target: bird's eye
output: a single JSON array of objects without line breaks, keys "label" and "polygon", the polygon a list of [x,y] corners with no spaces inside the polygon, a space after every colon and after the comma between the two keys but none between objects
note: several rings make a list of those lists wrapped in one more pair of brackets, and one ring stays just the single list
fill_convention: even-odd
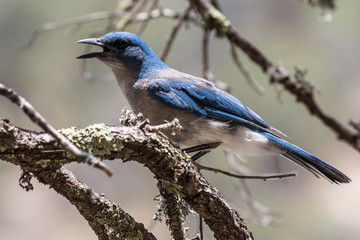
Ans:
[{"label": "bird's eye", "polygon": [[129,47],[129,42],[123,39],[118,39],[120,40],[115,41],[115,43],[114,43],[116,47],[116,48],[121,49],[125,49],[128,45]]}]

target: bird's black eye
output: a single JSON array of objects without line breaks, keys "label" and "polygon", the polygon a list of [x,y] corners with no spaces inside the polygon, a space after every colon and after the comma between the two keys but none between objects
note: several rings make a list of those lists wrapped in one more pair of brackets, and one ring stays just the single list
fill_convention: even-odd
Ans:
[{"label": "bird's black eye", "polygon": [[116,40],[114,43],[115,47],[118,49],[125,49],[128,45],[129,47],[129,42],[123,39],[118,39],[120,40]]}]

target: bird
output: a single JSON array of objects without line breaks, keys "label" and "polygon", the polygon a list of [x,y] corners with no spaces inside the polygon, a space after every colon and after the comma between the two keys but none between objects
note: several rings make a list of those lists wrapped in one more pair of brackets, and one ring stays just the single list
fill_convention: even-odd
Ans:
[{"label": "bird", "polygon": [[135,34],[128,32],[110,32],[98,38],[89,38],[77,41],[77,43],[97,46],[102,48],[102,51],[92,52],[76,57],[80,59],[98,58],[107,68],[112,71],[124,95],[132,109],[136,113],[142,113],[145,118],[149,119],[151,124],[160,124],[177,118],[184,130],[175,134],[166,134],[172,142],[181,146],[198,146],[213,148],[219,145],[225,150],[233,152],[238,156],[254,156],[281,155],[311,172],[317,177],[321,176],[333,183],[348,183],[352,180],[343,173],[332,166],[309,153],[285,140],[256,113],[234,96],[216,87],[215,84],[205,79],[175,70],[164,63],[142,38]]}]

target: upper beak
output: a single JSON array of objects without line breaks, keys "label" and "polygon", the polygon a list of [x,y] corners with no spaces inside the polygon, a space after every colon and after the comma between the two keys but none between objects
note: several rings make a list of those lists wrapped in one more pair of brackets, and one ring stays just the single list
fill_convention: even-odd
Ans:
[{"label": "upper beak", "polygon": [[[89,39],[85,39],[77,41],[76,43],[88,44],[97,46],[104,47],[104,45],[100,38],[87,38]],[[105,53],[103,52],[93,52],[91,53],[85,54],[77,57],[78,59],[82,59],[98,57],[103,55]]]},{"label": "upper beak", "polygon": [[104,46],[103,42],[102,44],[101,38],[90,38],[86,39],[83,39],[76,42],[76,43],[89,44],[99,46]]}]

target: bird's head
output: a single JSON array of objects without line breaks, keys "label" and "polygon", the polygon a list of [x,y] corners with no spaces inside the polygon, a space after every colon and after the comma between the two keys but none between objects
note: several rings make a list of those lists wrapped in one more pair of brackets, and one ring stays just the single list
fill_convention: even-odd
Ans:
[{"label": "bird's head", "polygon": [[137,75],[144,75],[142,77],[146,77],[156,70],[167,68],[166,64],[161,61],[158,57],[144,41],[140,37],[135,34],[127,32],[111,32],[99,38],[91,38],[78,41],[77,43],[88,44],[102,47],[103,51],[101,52],[93,52],[79,56],[78,59],[97,58],[113,71],[122,71],[126,69]]}]

